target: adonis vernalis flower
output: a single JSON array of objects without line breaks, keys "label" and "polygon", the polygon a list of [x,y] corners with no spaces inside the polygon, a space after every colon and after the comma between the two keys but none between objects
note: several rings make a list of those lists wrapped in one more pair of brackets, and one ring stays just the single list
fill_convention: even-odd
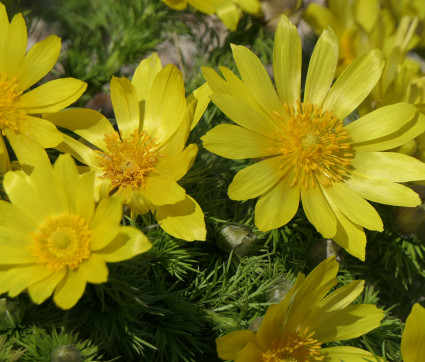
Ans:
[{"label": "adonis vernalis flower", "polygon": [[151,245],[146,236],[136,228],[119,226],[122,216],[122,206],[119,198],[103,198],[96,207],[94,199],[94,172],[79,175],[75,163],[69,155],[61,155],[53,167],[48,161],[41,158],[29,177],[21,171],[9,172],[4,177],[4,187],[11,202],[0,201],[0,294],[6,292],[13,297],[27,290],[34,303],[43,303],[53,292],[55,304],[64,309],[72,308],[81,297],[87,282],[96,284],[106,282],[108,277],[107,262],[116,262],[129,259],[150,249]]},{"label": "adonis vernalis flower", "polygon": [[177,183],[186,173],[191,166],[197,154],[197,146],[193,144],[185,147],[190,130],[199,120],[209,102],[209,90],[207,86],[203,86],[186,99],[181,72],[174,66],[170,65],[162,68],[159,58],[155,54],[141,62],[134,75],[132,82],[125,78],[113,78],[111,82],[111,96],[119,132],[115,131],[109,121],[98,112],[85,109],[70,110],[47,115],[45,117],[57,125],[70,129],[87,140],[95,149],[66,136],[60,149],[73,154],[76,158],[96,171],[98,188],[100,195],[119,194],[123,196],[123,202],[129,205],[134,216],[152,211],[160,225],[167,233],[185,240],[205,240],[206,233],[203,212],[195,200],[186,194],[185,190]]},{"label": "adonis vernalis flower", "polygon": [[206,14],[211,14],[215,13],[226,26],[228,28],[233,31],[236,30],[239,20],[242,14],[242,10],[248,13],[257,14],[261,11],[261,3],[257,0],[162,0],[165,4],[174,9],[178,10],[182,10],[186,8],[188,4],[200,11]]},{"label": "adonis vernalis flower", "polygon": [[24,92],[43,78],[51,69],[57,61],[61,47],[60,38],[51,35],[42,41],[37,43],[27,52],[27,29],[22,14],[15,15],[10,24],[4,5],[0,3],[0,127],[1,131],[0,140],[0,172],[2,173],[6,171],[9,160],[4,141],[2,136],[6,136],[20,163],[32,165],[36,163],[39,157],[46,156],[44,149],[57,146],[64,138],[52,123],[33,115],[61,110],[77,100],[86,89],[86,83],[73,78],[57,79],[46,83],[25,93]]},{"label": "adonis vernalis flower", "polygon": [[280,227],[290,221],[297,211],[301,199],[307,218],[325,238],[332,238],[354,256],[364,260],[366,239],[363,228],[382,231],[383,225],[378,213],[365,199],[391,205],[417,206],[421,203],[418,194],[397,182],[425,179],[425,164],[408,156],[391,152],[382,152],[403,144],[425,131],[425,117],[417,114],[414,106],[404,103],[383,107],[362,117],[347,125],[342,122],[366,97],[379,79],[383,65],[378,51],[373,51],[352,62],[332,85],[338,57],[338,42],[331,28],[323,32],[313,52],[307,75],[303,100],[301,100],[301,43],[296,28],[283,16],[277,28],[274,44],[273,66],[276,90],[260,60],[244,46],[233,46],[233,55],[242,80],[227,68],[220,67],[225,79],[209,68],[203,68],[204,75],[213,93],[211,99],[236,125],[222,124],[209,131],[202,139],[205,147],[218,155],[232,159],[252,158],[261,160],[240,171],[229,186],[228,192],[231,199],[244,200],[261,196],[255,207],[255,223],[260,230],[265,231]]},{"label": "adonis vernalis flower", "polygon": [[425,332],[424,328],[425,318],[425,310],[420,304],[416,303],[413,307],[411,312],[408,317],[406,321],[405,328],[403,332],[401,343],[401,349],[403,360],[405,362],[413,362],[422,361],[425,357]]},{"label": "adonis vernalis flower", "polygon": [[379,326],[384,315],[383,311],[370,304],[362,304],[350,305],[364,289],[364,281],[360,280],[351,283],[333,292],[327,296],[326,295],[337,283],[336,277],[339,266],[334,257],[327,259],[320,264],[306,277],[300,272],[294,285],[280,303],[271,305],[268,309],[257,332],[246,330],[235,331],[217,339],[217,346],[218,356],[223,359],[230,359],[239,362],[290,361],[359,361],[363,358],[373,358],[372,354],[359,348],[344,346],[323,348],[322,344],[334,341],[346,340],[360,336]]}]

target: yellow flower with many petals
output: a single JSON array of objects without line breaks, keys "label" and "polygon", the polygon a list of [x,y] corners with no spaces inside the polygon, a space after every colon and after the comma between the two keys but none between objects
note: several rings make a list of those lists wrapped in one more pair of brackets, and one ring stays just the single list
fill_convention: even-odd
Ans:
[{"label": "yellow flower with many petals", "polygon": [[228,28],[233,31],[236,30],[238,23],[243,11],[256,15],[260,13],[261,9],[261,3],[257,0],[162,0],[165,4],[174,9],[178,10],[182,10],[186,8],[188,4],[200,11],[206,14],[211,14],[215,13],[226,26]]},{"label": "yellow flower with many petals", "polygon": [[123,202],[129,205],[134,216],[152,211],[163,229],[169,234],[185,240],[205,240],[206,234],[203,212],[195,200],[186,194],[185,190],[177,183],[189,170],[197,154],[197,144],[185,145],[190,131],[199,120],[209,102],[209,88],[205,85],[197,90],[186,101],[182,73],[174,66],[170,65],[162,68],[159,58],[155,54],[142,62],[136,70],[132,82],[125,78],[113,78],[111,82],[111,97],[119,132],[115,131],[109,121],[98,112],[85,109],[78,109],[48,114],[46,118],[59,126],[68,128],[88,141],[95,149],[66,136],[64,142],[58,149],[73,154],[76,158],[96,171],[99,195],[118,194],[123,195]]},{"label": "yellow flower with many petals", "polygon": [[416,362],[425,360],[425,332],[424,328],[425,320],[425,310],[420,304],[416,303],[413,307],[411,312],[408,317],[406,321],[405,328],[402,336],[401,345],[401,349],[403,360],[405,362]]},{"label": "yellow flower with many petals", "polygon": [[209,68],[202,69],[212,91],[211,100],[231,119],[239,125],[222,124],[212,129],[202,138],[205,147],[218,155],[232,159],[258,158],[262,160],[240,171],[229,186],[228,195],[235,200],[244,200],[261,196],[255,207],[255,223],[262,232],[280,227],[290,221],[298,210],[300,198],[307,218],[325,238],[332,238],[354,256],[364,260],[366,239],[363,228],[382,231],[383,225],[378,213],[365,199],[391,205],[420,205],[418,194],[397,183],[425,179],[425,164],[411,157],[391,152],[381,152],[404,144],[425,130],[425,117],[416,115],[416,108],[406,102],[380,108],[347,125],[342,122],[366,97],[379,79],[383,65],[378,51],[373,51],[351,63],[333,84],[334,74],[338,58],[338,42],[332,29],[324,31],[313,52],[307,75],[303,100],[301,100],[301,43],[296,28],[283,16],[274,40],[273,70],[277,92],[260,60],[244,46],[233,46],[233,55],[242,80],[227,68],[220,67],[225,79]]},{"label": "yellow flower with many petals", "polygon": [[[22,14],[16,14],[10,24],[4,5],[0,3],[0,127],[2,135],[6,136],[18,159],[23,164],[34,165],[40,156],[47,158],[44,148],[56,147],[64,138],[52,123],[33,115],[61,110],[77,100],[86,89],[86,83],[73,78],[59,79],[48,82],[26,93],[23,92],[31,87],[43,78],[51,69],[57,61],[61,46],[59,37],[49,36],[44,40],[37,43],[27,52],[27,29]],[[0,134],[0,173],[4,173],[8,167],[9,159],[4,140]]]},{"label": "yellow flower with many petals", "polygon": [[87,282],[96,284],[106,282],[108,277],[107,262],[115,262],[126,260],[151,248],[151,244],[143,233],[135,228],[119,226],[122,216],[122,207],[119,198],[104,198],[96,207],[94,199],[94,173],[87,173],[80,176],[73,160],[69,155],[62,155],[53,166],[42,158],[29,176],[21,171],[9,172],[5,175],[4,186],[11,203],[0,200],[0,294],[6,292],[13,297],[26,290],[35,303],[43,303],[53,292],[55,304],[64,309],[73,307],[83,294]]},{"label": "yellow flower with many petals", "polygon": [[364,280],[356,281],[336,290],[326,297],[326,295],[337,283],[338,264],[333,257],[327,259],[317,266],[306,278],[300,273],[294,285],[280,303],[271,305],[268,309],[257,332],[249,330],[236,331],[217,339],[217,346],[218,356],[223,359],[230,359],[239,362],[290,361],[361,361],[365,358],[373,358],[372,354],[362,349],[346,346],[322,348],[322,344],[334,341],[346,340],[360,336],[379,326],[381,321],[384,316],[384,312],[373,305],[365,304],[350,305],[364,289]]}]

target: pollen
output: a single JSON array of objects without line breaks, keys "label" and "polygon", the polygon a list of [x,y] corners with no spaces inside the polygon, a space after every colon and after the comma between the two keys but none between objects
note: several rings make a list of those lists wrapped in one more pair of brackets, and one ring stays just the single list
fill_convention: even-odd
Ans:
[{"label": "pollen", "polygon": [[122,139],[118,133],[106,134],[104,139],[107,146],[108,152],[99,152],[100,161],[99,166],[104,171],[100,177],[104,179],[110,179],[112,183],[112,187],[121,190],[128,188],[135,190],[145,187],[145,177],[155,171],[155,166],[159,157],[158,146],[155,142],[155,139],[150,137],[146,131],[140,132],[136,129],[129,137]]},{"label": "pollen", "polygon": [[276,112],[274,114],[281,126],[276,132],[280,145],[272,150],[277,153],[286,156],[281,166],[286,168],[289,161],[295,169],[295,176],[292,182],[291,188],[300,182],[305,188],[314,187],[318,182],[327,187],[336,182],[341,182],[348,173],[348,169],[351,164],[350,160],[353,156],[349,133],[343,126],[342,122],[331,112],[326,111],[310,103],[298,103],[297,107],[284,103],[283,107],[286,118]]},{"label": "pollen", "polygon": [[78,215],[65,213],[59,216],[48,216],[39,228],[37,232],[31,234],[32,238],[32,243],[29,247],[40,264],[45,264],[47,268],[55,271],[59,271],[67,267],[73,270],[77,268],[82,262],[90,257],[91,232],[88,227],[86,221]]},{"label": "pollen", "polygon": [[18,81],[16,77],[10,80],[9,80],[7,76],[3,74],[0,74],[0,128],[3,134],[5,129],[11,129],[17,131],[18,129],[18,124],[19,120],[24,118],[25,114],[24,112],[16,108],[15,104],[18,98],[22,93],[18,87]]},{"label": "pollen", "polygon": [[313,338],[314,332],[308,334],[308,328],[306,328],[304,332],[299,334],[293,334],[287,335],[274,339],[271,344],[271,348],[262,354],[262,362],[299,362],[322,361],[326,357],[320,353],[321,345],[318,340]]}]

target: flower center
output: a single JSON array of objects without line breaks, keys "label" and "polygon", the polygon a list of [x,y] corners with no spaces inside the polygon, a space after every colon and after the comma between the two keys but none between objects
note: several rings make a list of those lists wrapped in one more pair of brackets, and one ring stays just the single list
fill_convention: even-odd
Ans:
[{"label": "flower center", "polygon": [[22,93],[18,88],[18,82],[16,77],[11,80],[9,80],[7,76],[3,74],[0,74],[0,128],[3,134],[5,128],[13,129],[14,130],[18,130],[17,122],[24,117],[24,113],[16,108],[15,103],[17,99]]},{"label": "flower center", "polygon": [[326,186],[330,186],[335,182],[341,182],[344,176],[348,173],[347,168],[351,163],[350,159],[353,155],[348,131],[344,129],[343,124],[332,112],[325,111],[310,103],[298,103],[297,108],[286,103],[282,107],[290,120],[284,121],[276,111],[275,116],[281,119],[282,126],[277,132],[281,144],[275,151],[285,156],[285,164],[281,164],[282,169],[291,159],[295,170],[295,176],[291,186],[301,182],[306,188],[315,186],[317,181]]},{"label": "flower center", "polygon": [[88,227],[86,221],[78,215],[71,215],[67,213],[58,216],[48,216],[39,228],[37,232],[31,234],[33,243],[29,247],[33,252],[34,256],[38,259],[38,263],[44,264],[50,269],[58,271],[66,267],[68,267],[74,270],[81,264],[83,260],[90,258],[90,252],[91,232]]},{"label": "flower center", "polygon": [[148,135],[146,131],[140,132],[136,129],[130,136],[122,140],[117,132],[110,134],[106,134],[104,139],[109,152],[100,152],[100,160],[99,165],[104,171],[102,178],[111,180],[113,188],[119,188],[119,190],[128,187],[132,189],[137,189],[144,188],[145,184],[145,177],[150,173],[155,170],[155,165],[159,157],[158,146],[153,138]]},{"label": "flower center", "polygon": [[[305,337],[302,337],[296,334],[277,338],[272,341],[272,347],[262,354],[262,362],[296,362],[321,361],[326,357],[320,353],[321,345],[317,339],[313,339],[314,331]],[[304,334],[307,332],[307,329]]]}]

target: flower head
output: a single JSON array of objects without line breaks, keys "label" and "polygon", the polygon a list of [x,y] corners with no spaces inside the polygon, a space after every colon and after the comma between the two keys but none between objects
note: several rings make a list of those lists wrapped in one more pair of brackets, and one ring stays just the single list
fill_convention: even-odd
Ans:
[{"label": "flower head", "polygon": [[280,227],[290,221],[297,211],[301,199],[307,218],[325,238],[332,238],[354,256],[364,260],[366,239],[363,228],[382,231],[382,222],[377,212],[365,199],[391,205],[415,206],[421,203],[416,193],[397,183],[425,179],[425,164],[408,156],[385,151],[404,144],[425,130],[425,116],[416,114],[415,106],[403,103],[380,108],[347,125],[343,121],[366,97],[379,79],[383,65],[379,51],[372,51],[351,63],[333,84],[338,57],[338,42],[332,29],[324,30],[313,52],[307,75],[303,99],[301,99],[301,44],[296,28],[283,16],[277,29],[274,43],[273,66],[276,90],[259,59],[245,47],[232,45],[233,55],[242,80],[227,68],[220,67],[225,79],[209,68],[203,68],[204,75],[212,91],[211,100],[238,125],[222,124],[209,131],[202,139],[205,147],[218,155],[232,159],[254,158],[261,160],[238,172],[227,190],[231,199],[244,200],[261,196],[255,207],[255,223],[260,230],[265,231]]},{"label": "flower head", "polygon": [[[78,159],[96,171],[97,192],[101,197],[105,195],[121,195],[123,202],[131,208],[133,215],[143,214],[152,211],[163,229],[169,234],[187,240],[205,240],[206,233],[203,212],[195,200],[191,198],[177,182],[184,176],[191,166],[197,154],[197,146],[194,144],[184,147],[190,131],[200,119],[209,102],[209,89],[205,84],[186,99],[181,72],[174,66],[170,65],[162,68],[159,58],[155,54],[141,62],[134,75],[132,82],[125,78],[113,78],[111,82],[111,97],[119,132],[115,131],[109,121],[99,113],[88,109],[77,109],[54,113],[44,116],[55,124],[73,131],[88,141],[84,144],[66,136],[59,149],[71,153]],[[94,146],[89,148],[88,143]]]},{"label": "flower head", "polygon": [[337,284],[336,275],[338,271],[338,264],[333,256],[320,263],[306,278],[300,273],[294,285],[280,303],[271,305],[268,309],[257,332],[246,330],[233,332],[217,339],[217,349],[219,357],[223,359],[231,359],[239,362],[324,361],[342,360],[351,361],[350,357],[358,360],[362,358],[373,357],[370,353],[361,349],[346,346],[323,348],[322,344],[330,342],[354,338],[362,335],[379,326],[384,313],[373,305],[365,304],[350,305],[363,290],[364,284],[362,280],[353,282],[325,296]]},{"label": "flower head", "polygon": [[413,307],[411,312],[408,317],[406,321],[405,328],[403,332],[401,343],[401,349],[403,360],[405,362],[414,362],[422,360],[425,356],[425,343],[424,345],[425,335],[424,325],[425,321],[425,310],[420,304],[416,303]]},{"label": "flower head", "polygon": [[57,61],[61,46],[59,37],[51,36],[37,43],[27,52],[27,29],[22,14],[16,14],[10,23],[4,5],[0,3],[0,154],[0,173],[5,172],[9,159],[2,136],[6,136],[19,161],[24,164],[34,165],[40,157],[47,158],[44,149],[57,146],[63,139],[62,133],[58,131],[54,125],[47,121],[36,116],[38,114],[61,110],[77,100],[86,89],[86,83],[73,78],[57,79],[46,83],[25,93],[25,91],[43,78],[51,69]]},{"label": "flower head", "polygon": [[254,15],[260,13],[261,7],[259,0],[162,0],[165,4],[174,9],[178,10],[182,10],[186,8],[188,4],[200,11],[206,14],[211,14],[215,13],[226,26],[228,28],[233,31],[236,30],[238,23],[243,11]]},{"label": "flower head", "polygon": [[0,293],[8,292],[12,298],[26,289],[34,303],[41,303],[54,293],[54,301],[60,308],[67,309],[75,305],[82,295],[87,282],[96,284],[106,282],[108,277],[107,262],[116,262],[129,259],[150,249],[151,245],[146,236],[136,228],[119,226],[123,214],[120,198],[104,198],[96,207],[94,199],[94,172],[79,175],[75,163],[69,155],[62,155],[53,166],[41,159],[29,177],[21,171],[7,173],[4,180],[4,186],[11,203],[0,201],[0,287]]}]

